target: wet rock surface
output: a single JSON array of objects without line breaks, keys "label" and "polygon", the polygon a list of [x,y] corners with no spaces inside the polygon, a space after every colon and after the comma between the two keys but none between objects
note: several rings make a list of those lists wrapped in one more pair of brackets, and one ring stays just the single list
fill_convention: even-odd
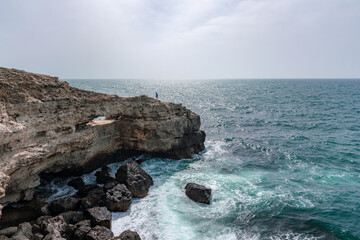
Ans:
[{"label": "wet rock surface", "polygon": [[112,188],[113,189],[107,191],[106,196],[106,206],[109,211],[114,212],[124,212],[129,208],[132,201],[132,195],[131,193],[124,184],[119,184]]},{"label": "wet rock surface", "polygon": [[191,199],[196,202],[208,204],[210,204],[211,193],[211,189],[206,187],[205,186],[194,183],[187,183],[187,184],[185,187],[185,192],[187,196]]},{"label": "wet rock surface", "polygon": [[120,167],[117,172],[116,175],[116,179],[121,183],[125,184],[134,197],[138,198],[142,198],[146,196],[151,185],[153,185],[153,180],[150,175],[149,175],[140,167],[138,163],[134,162],[128,162]]}]

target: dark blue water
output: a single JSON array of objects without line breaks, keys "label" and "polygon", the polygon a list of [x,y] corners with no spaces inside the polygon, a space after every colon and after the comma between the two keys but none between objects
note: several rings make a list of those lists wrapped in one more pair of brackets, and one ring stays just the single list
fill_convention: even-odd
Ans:
[{"label": "dark blue water", "polygon": [[[192,159],[176,161],[161,159],[153,159],[144,163],[142,167],[153,176],[155,184],[146,198],[135,201],[128,212],[113,215],[113,231],[117,234],[126,229],[138,230],[143,239],[354,239],[360,239],[360,80],[228,80],[185,82],[172,82],[125,80],[68,80],[72,86],[126,97],[140,95],[154,96],[157,90],[161,100],[181,103],[201,116],[203,130],[207,133],[206,150]],[[212,203],[208,207],[191,201],[184,195],[184,186],[191,180],[213,188]]]}]

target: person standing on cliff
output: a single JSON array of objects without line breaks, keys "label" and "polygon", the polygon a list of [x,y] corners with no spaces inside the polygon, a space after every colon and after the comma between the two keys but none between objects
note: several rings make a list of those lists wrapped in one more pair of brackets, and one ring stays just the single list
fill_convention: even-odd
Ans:
[{"label": "person standing on cliff", "polygon": [[155,92],[156,99],[158,99],[158,95],[159,96],[157,92]]}]

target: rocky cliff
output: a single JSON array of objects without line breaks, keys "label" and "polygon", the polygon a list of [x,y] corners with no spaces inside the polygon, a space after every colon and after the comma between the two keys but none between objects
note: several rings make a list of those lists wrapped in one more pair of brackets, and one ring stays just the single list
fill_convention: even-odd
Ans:
[{"label": "rocky cliff", "polygon": [[[71,87],[68,83],[61,81],[54,77],[12,69],[0,68],[0,207],[12,202],[31,199],[35,188],[39,183],[39,174],[60,172],[79,173],[89,171],[111,161],[118,161],[131,152],[145,152],[176,159],[187,158],[204,149],[205,132],[200,131],[200,117],[179,104],[163,102],[144,96],[125,98],[82,90]],[[106,120],[92,120],[99,116],[106,116]]]}]

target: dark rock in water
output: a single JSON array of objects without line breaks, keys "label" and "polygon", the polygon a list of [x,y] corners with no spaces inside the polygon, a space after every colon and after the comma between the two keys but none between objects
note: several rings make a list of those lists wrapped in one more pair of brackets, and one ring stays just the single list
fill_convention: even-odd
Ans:
[{"label": "dark rock in water", "polygon": [[121,235],[112,239],[114,240],[141,240],[141,239],[137,232],[132,231],[128,230],[125,231],[120,234]]},{"label": "dark rock in water", "polygon": [[114,212],[125,212],[129,207],[132,201],[132,195],[130,191],[128,190],[124,184],[118,184],[112,189],[106,192],[106,206],[109,211]]},{"label": "dark rock in water", "polygon": [[85,185],[85,184],[82,178],[76,178],[74,179],[69,181],[68,184],[70,186],[76,189],[77,190],[78,190],[82,189]]},{"label": "dark rock in water", "polygon": [[91,224],[90,220],[85,220],[76,224],[76,228],[77,228],[74,234],[74,239],[77,240],[83,240],[87,234],[91,229]]},{"label": "dark rock in water", "polygon": [[121,183],[125,184],[130,191],[133,195],[135,197],[141,198],[146,196],[151,185],[153,185],[153,181],[150,175],[145,172],[136,162],[128,162],[120,167],[117,172],[116,175],[116,179]]},{"label": "dark rock in water", "polygon": [[69,211],[78,210],[80,205],[80,200],[79,198],[71,197],[67,197],[69,198],[58,199],[51,202],[48,207],[52,215],[57,215],[63,212]]},{"label": "dark rock in water", "polygon": [[88,185],[84,185],[84,187],[78,190],[77,194],[76,195],[80,197],[85,197],[90,191],[99,187],[97,184],[90,184]]},{"label": "dark rock in water", "polygon": [[111,181],[110,181],[103,185],[105,186],[103,187],[105,191],[107,191],[113,188],[120,183],[115,179]]},{"label": "dark rock in water", "polygon": [[3,235],[7,237],[11,237],[13,235],[18,231],[18,227],[10,227],[0,230],[0,235]]},{"label": "dark rock in water", "polygon": [[111,229],[111,222],[112,216],[110,211],[108,211],[106,207],[95,207],[85,210],[85,216],[89,219],[91,220],[91,226],[93,227],[97,225],[106,227],[110,229]]},{"label": "dark rock in water", "polygon": [[60,214],[59,216],[62,216],[67,223],[70,224],[74,224],[79,222],[85,219],[82,213],[81,212],[73,211],[68,211],[70,212],[65,212]]},{"label": "dark rock in water", "polygon": [[95,226],[94,228],[90,230],[86,236],[85,240],[104,240],[111,239],[113,236],[113,234],[111,230],[103,226]]},{"label": "dark rock in water", "polygon": [[210,188],[206,188],[205,186],[194,183],[187,183],[187,184],[185,188],[186,191],[185,192],[188,197],[194,201],[201,203],[210,204],[211,190]]},{"label": "dark rock in water", "polygon": [[105,202],[106,195],[103,189],[104,188],[99,187],[98,188],[91,190],[86,197],[81,199],[81,204],[83,208],[84,209],[85,209],[97,206],[104,206]]},{"label": "dark rock in water", "polygon": [[101,184],[105,184],[110,181],[115,180],[114,178],[110,176],[110,168],[106,166],[103,166],[101,170],[95,173],[97,183]]},{"label": "dark rock in water", "polygon": [[61,216],[57,216],[55,217],[45,218],[42,220],[40,220],[40,226],[43,231],[46,235],[44,239],[63,239],[62,234],[63,236],[66,232],[67,228],[67,224],[63,217]]},{"label": "dark rock in water", "polygon": [[24,240],[31,239],[34,235],[32,231],[32,226],[27,222],[20,224],[17,231],[11,238],[11,239],[16,240]]}]

